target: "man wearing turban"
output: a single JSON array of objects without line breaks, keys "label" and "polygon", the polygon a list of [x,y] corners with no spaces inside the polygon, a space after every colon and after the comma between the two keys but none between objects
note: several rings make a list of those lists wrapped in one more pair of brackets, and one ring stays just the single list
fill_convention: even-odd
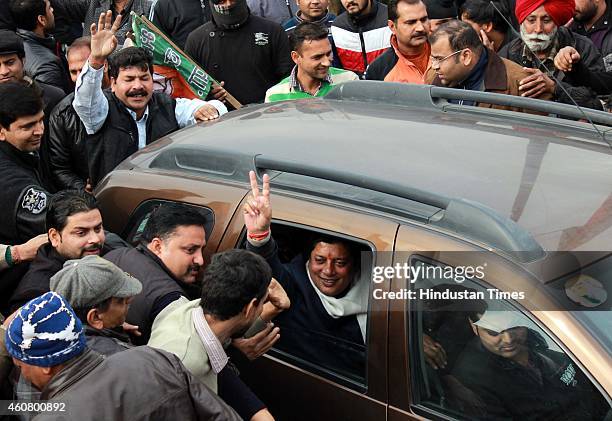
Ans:
[{"label": "man wearing turban", "polygon": [[595,98],[595,94],[575,80],[571,74],[562,72],[554,67],[554,59],[559,50],[567,46],[571,46],[577,50],[584,65],[592,71],[604,71],[602,57],[592,42],[587,38],[572,32],[564,26],[573,17],[575,10],[575,0],[516,0],[515,14],[520,25],[521,38],[515,39],[499,51],[499,55],[509,59],[525,67],[532,74],[521,81],[519,89],[523,96],[534,97],[546,92],[552,94],[557,102],[573,104],[572,99],[582,106],[592,108],[601,109],[601,103]]}]

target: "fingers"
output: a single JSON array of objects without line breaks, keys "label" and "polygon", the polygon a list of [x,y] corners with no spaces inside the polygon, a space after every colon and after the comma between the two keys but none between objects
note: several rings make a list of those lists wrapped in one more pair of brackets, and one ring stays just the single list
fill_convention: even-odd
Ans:
[{"label": "fingers", "polygon": [[105,29],[106,13],[107,12],[104,12],[100,14],[97,27],[100,31]]},{"label": "fingers", "polygon": [[[113,33],[115,33],[117,32],[119,28],[121,23],[122,17],[121,15],[117,15],[114,22],[113,23],[111,28],[110,28]],[[111,18],[112,20],[112,12],[109,18],[109,23]]]},{"label": "fingers", "polygon": [[263,177],[263,181],[262,194],[265,199],[269,200],[270,192],[270,178],[268,174],[264,174]]},{"label": "fingers", "polygon": [[532,89],[528,90],[528,91],[521,94],[521,96],[526,97],[531,97],[531,98],[535,97],[539,97],[545,90],[545,85],[539,85]]},{"label": "fingers", "polygon": [[206,104],[197,110],[194,116],[196,120],[201,121],[206,121],[213,120],[219,117],[219,114],[216,108],[208,104]]},{"label": "fingers", "polygon": [[256,175],[254,171],[249,171],[249,176],[251,189],[253,198],[257,198],[259,194],[259,189],[258,187]]},{"label": "fingers", "polygon": [[97,33],[97,27],[95,23],[92,23],[90,27],[90,32],[92,37],[94,37]]}]

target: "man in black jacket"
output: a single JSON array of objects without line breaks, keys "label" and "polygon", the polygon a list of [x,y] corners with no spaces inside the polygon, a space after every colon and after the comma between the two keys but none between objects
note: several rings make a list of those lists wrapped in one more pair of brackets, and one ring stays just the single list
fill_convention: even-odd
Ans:
[{"label": "man in black jacket", "polygon": [[576,10],[574,14],[574,19],[570,27],[573,32],[588,37],[594,44],[601,54],[603,58],[606,71],[612,71],[612,8],[606,0],[576,0]]},{"label": "man in black jacket", "polygon": [[184,50],[214,78],[225,83],[224,87],[239,101],[244,104],[263,102],[267,90],[289,74],[293,66],[290,56],[289,41],[282,27],[274,22],[252,15],[247,7],[246,0],[227,0],[216,2],[210,1],[212,20],[189,34]]},{"label": "man in black jacket", "polygon": [[148,347],[139,347],[104,358],[96,352],[87,348],[82,324],[68,303],[58,294],[50,291],[21,308],[18,315],[12,320],[7,329],[6,349],[23,376],[41,391],[41,399],[59,403],[66,411],[38,415],[39,419],[57,419],[59,414],[67,419],[91,420],[105,419],[164,420],[168,419],[193,420],[239,420],[238,415],[202,383],[192,376],[175,355]]},{"label": "man in black jacket", "polygon": [[210,21],[211,17],[211,7],[206,1],[196,0],[156,0],[151,10],[149,19],[171,39],[179,48],[184,49],[187,38],[189,34],[200,26]]},{"label": "man in black jacket", "polygon": [[[85,140],[87,136],[86,130],[73,107],[74,93],[71,93],[58,103],[51,113],[49,120],[49,130],[48,143],[49,161],[52,180],[59,189],[86,189],[88,176],[87,152],[85,145]],[[90,45],[91,39],[87,37],[81,37],[74,41],[67,51],[67,57],[71,79],[75,83],[90,54]],[[107,79],[104,78],[102,84],[103,89],[108,87]]]},{"label": "man in black jacket", "polygon": [[38,154],[44,131],[43,118],[43,105],[40,95],[33,88],[12,82],[0,84],[0,204],[0,217],[2,221],[0,225],[0,244],[20,244],[35,236],[44,232],[45,213],[50,195],[47,185],[41,176]]},{"label": "man in black jacket", "polygon": [[[574,7],[574,0],[541,0],[537,2],[530,2],[526,0],[519,0],[516,4],[516,13],[520,26],[522,39],[518,38],[512,41],[499,51],[500,56],[511,60],[527,68],[531,75],[520,82],[519,90],[523,96],[533,97],[543,92],[547,92],[553,95],[555,101],[564,103],[573,104],[572,97],[585,98],[577,104],[592,108],[601,109],[601,104],[589,88],[582,85],[569,74],[564,74],[555,69],[554,58],[559,50],[567,46],[573,46],[580,54],[584,64],[591,72],[604,71],[603,61],[599,53],[593,44],[588,38],[573,33],[564,26],[573,15]],[[553,78],[559,79],[559,83],[554,83]],[[548,9],[548,4],[555,6]]]},{"label": "man in black jacket", "polygon": [[105,241],[105,234],[102,224],[102,218],[95,197],[83,191],[68,190],[57,193],[51,198],[45,215],[46,227],[50,242],[44,246],[40,248],[28,271],[20,282],[10,300],[11,311],[33,298],[49,291],[49,279],[59,271],[67,260],[80,258],[90,254],[98,255],[102,254]]},{"label": "man in black jacket", "polygon": [[[111,10],[101,15],[98,25],[92,25],[91,56],[78,78],[73,105],[88,134],[87,143],[89,172],[92,186],[94,186],[128,156],[163,136],[195,122],[215,119],[228,110],[220,101],[215,100],[207,102],[197,99],[174,99],[165,94],[153,92],[153,67],[152,58],[144,48],[130,47],[119,50],[111,56],[118,42],[114,34],[120,26],[121,16],[117,17],[111,27]],[[108,58],[111,91],[102,91],[102,83],[105,63]]]},{"label": "man in black jacket", "polygon": [[[0,244],[21,244],[44,232],[45,214],[50,194],[49,189],[42,176],[38,154],[44,131],[43,118],[43,104],[39,93],[32,88],[16,82],[0,83],[0,205]],[[0,281],[0,311],[4,311],[9,297],[28,265],[19,265],[2,272]]]},{"label": "man in black jacket", "polygon": [[12,15],[18,27],[18,33],[24,41],[26,56],[26,72],[37,80],[58,87],[67,93],[71,88],[65,58],[60,51],[59,46],[53,37],[49,35],[54,30],[54,18],[53,11],[48,0],[11,0],[10,6]]},{"label": "man in black jacket", "polygon": [[132,336],[132,341],[139,345],[148,343],[152,324],[155,318],[167,305],[183,296],[193,300],[200,296],[200,288],[196,281],[204,263],[202,251],[206,243],[204,226],[206,222],[205,217],[194,209],[174,204],[165,204],[153,211],[149,217],[141,239],[141,244],[134,248],[119,248],[108,253],[103,257],[141,281],[143,288],[142,293],[134,297],[126,321],[131,324],[138,326],[142,336]]}]

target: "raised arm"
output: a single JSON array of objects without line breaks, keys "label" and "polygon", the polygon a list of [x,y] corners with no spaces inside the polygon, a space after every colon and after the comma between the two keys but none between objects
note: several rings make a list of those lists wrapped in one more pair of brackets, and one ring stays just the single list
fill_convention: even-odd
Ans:
[{"label": "raised arm", "polygon": [[108,101],[102,91],[103,68],[107,57],[115,50],[118,42],[115,35],[121,21],[121,15],[116,16],[115,22],[111,25],[112,13],[110,10],[101,14],[97,26],[94,22],[91,26],[91,54],[80,75],[76,84],[75,97],[73,103],[74,108],[85,127],[88,134],[95,134],[103,125],[108,113]]}]

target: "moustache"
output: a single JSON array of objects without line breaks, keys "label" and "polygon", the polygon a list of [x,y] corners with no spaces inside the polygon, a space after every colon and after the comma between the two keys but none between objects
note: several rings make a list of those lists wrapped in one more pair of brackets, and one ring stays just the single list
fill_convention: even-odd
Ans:
[{"label": "moustache", "polygon": [[413,38],[420,37],[426,37],[427,35],[427,33],[423,32],[416,32],[413,34]]},{"label": "moustache", "polygon": [[88,252],[95,251],[100,252],[102,248],[102,244],[101,243],[97,243],[84,248],[83,251],[84,252]]},{"label": "moustache", "polygon": [[199,272],[201,267],[201,265],[197,264],[193,264],[195,265],[190,265],[188,268],[187,273],[192,273],[190,272],[195,271]]},{"label": "moustache", "polygon": [[127,97],[143,96],[147,96],[148,92],[147,91],[143,89],[141,89],[137,90],[131,91],[126,94]]}]

